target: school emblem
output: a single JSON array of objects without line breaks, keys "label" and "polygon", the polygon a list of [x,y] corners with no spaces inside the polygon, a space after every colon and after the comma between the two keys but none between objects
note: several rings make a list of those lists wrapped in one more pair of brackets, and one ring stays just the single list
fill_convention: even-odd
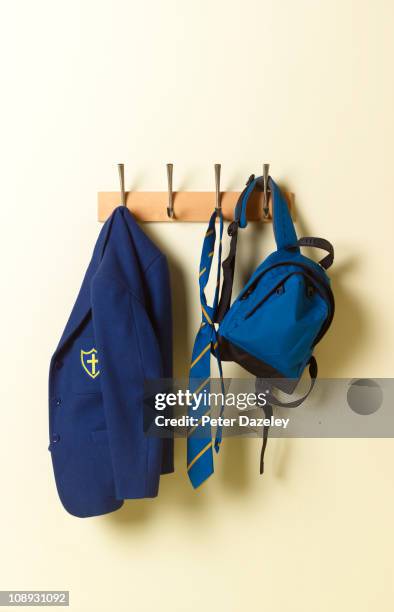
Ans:
[{"label": "school emblem", "polygon": [[94,380],[100,373],[99,366],[99,360],[97,356],[97,351],[94,347],[89,351],[81,350],[80,354],[81,362],[83,368],[88,375]]}]

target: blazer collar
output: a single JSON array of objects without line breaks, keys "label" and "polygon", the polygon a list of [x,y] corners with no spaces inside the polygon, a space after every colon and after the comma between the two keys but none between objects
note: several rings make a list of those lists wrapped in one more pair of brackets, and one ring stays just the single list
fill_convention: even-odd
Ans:
[{"label": "blazer collar", "polygon": [[91,281],[99,266],[103,256],[108,240],[114,217],[118,208],[114,212],[106,222],[101,230],[93,252],[92,257],[82,283],[79,293],[61,338],[55,352],[54,357],[69,340],[74,333],[83,322],[90,312],[91,308],[90,286]]}]

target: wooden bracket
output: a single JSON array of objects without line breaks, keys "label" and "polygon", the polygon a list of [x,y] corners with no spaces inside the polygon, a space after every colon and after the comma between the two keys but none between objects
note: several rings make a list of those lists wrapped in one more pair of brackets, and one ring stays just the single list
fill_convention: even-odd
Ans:
[{"label": "wooden bracket", "polygon": [[[168,192],[126,192],[126,205],[139,222],[207,222],[215,208],[215,192],[198,192],[180,191],[173,193],[174,218],[170,218],[167,213],[168,197]],[[121,202],[121,192],[98,192],[98,220],[104,222]],[[272,215],[271,198],[269,198],[269,206],[270,214],[268,218],[263,218],[262,212],[263,208],[263,193],[255,191],[250,198],[247,214],[248,220],[268,222],[272,221]],[[239,192],[228,191],[221,193],[221,203],[223,218],[229,221],[233,220],[234,209],[240,194]],[[284,192],[293,219],[295,219],[294,193]]]}]

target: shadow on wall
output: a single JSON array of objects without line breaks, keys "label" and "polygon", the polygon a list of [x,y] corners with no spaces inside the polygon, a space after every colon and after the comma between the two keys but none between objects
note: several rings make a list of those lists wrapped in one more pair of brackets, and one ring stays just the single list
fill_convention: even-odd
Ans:
[{"label": "shadow on wall", "polygon": [[[334,260],[333,266],[328,270],[335,299],[335,314],[333,322],[327,333],[317,347],[316,351],[319,368],[319,376],[327,378],[343,377],[344,368],[358,352],[367,350],[370,339],[370,321],[361,303],[351,292],[346,284],[347,278],[359,264],[358,259],[354,257],[340,265]],[[335,236],[326,236],[320,230],[316,232],[309,229],[303,217],[297,212],[297,232],[299,237],[319,234],[333,243],[335,252],[338,253],[338,248],[335,242]],[[304,249],[305,254],[313,258],[321,258],[319,250]]]},{"label": "shadow on wall", "polygon": [[[329,271],[336,303],[336,312],[332,326],[318,348],[319,375],[323,377],[341,376],[343,369],[357,351],[366,350],[369,337],[368,319],[360,304],[346,287],[346,276],[351,274],[357,264],[355,258],[339,266],[335,264]],[[128,500],[120,510],[104,517],[114,528],[137,527],[150,521],[165,509],[175,506],[186,509],[192,519],[196,513],[201,518],[209,515],[213,490],[208,483],[198,491],[194,491],[187,476],[186,467],[186,440],[175,439],[175,473],[161,478],[159,500]],[[229,496],[247,493],[256,481],[261,442],[244,438],[225,438],[219,456],[215,455],[215,464],[220,463],[220,468],[212,477],[217,482],[215,491],[220,489],[221,494],[225,491]],[[190,322],[188,318],[189,307],[185,273],[175,260],[169,260],[173,295],[175,377],[187,377],[192,348],[188,342],[188,338],[193,338],[196,330],[189,330]],[[252,272],[273,247],[271,225],[261,224],[252,224],[241,235],[239,244],[242,248],[243,257],[238,259],[234,296],[247,280]],[[286,479],[291,453],[296,441],[289,439],[269,440],[266,474],[259,481],[266,492],[271,479]],[[302,216],[297,214],[297,232],[300,237],[324,233],[319,231],[310,231]],[[319,251],[304,251],[314,259],[320,255]],[[330,240],[335,243],[335,236],[326,236]]]},{"label": "shadow on wall", "polygon": [[275,438],[269,441],[266,457],[266,471],[263,476],[259,476],[259,455],[262,441],[242,438],[224,438],[219,455],[215,455],[215,473],[198,490],[194,490],[188,478],[186,470],[186,440],[177,438],[175,445],[175,472],[161,477],[160,490],[157,499],[127,500],[118,511],[106,515],[101,518],[113,529],[123,534],[125,530],[133,531],[149,525],[162,517],[163,513],[171,513],[178,512],[194,525],[196,517],[200,520],[208,520],[212,514],[212,502],[220,496],[220,506],[226,505],[228,512],[233,499],[238,505],[240,496],[248,497],[252,492],[257,492],[259,500],[263,502],[264,496],[269,494],[273,481],[285,481],[288,477],[295,440]]}]

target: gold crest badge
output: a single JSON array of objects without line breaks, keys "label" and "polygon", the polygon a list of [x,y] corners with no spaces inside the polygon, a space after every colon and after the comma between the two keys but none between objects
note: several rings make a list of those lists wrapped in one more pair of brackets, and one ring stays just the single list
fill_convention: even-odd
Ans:
[{"label": "gold crest badge", "polygon": [[93,379],[94,379],[101,373],[98,367],[99,361],[97,357],[97,351],[94,347],[89,351],[81,350],[80,355],[81,363],[83,368],[88,375]]}]

